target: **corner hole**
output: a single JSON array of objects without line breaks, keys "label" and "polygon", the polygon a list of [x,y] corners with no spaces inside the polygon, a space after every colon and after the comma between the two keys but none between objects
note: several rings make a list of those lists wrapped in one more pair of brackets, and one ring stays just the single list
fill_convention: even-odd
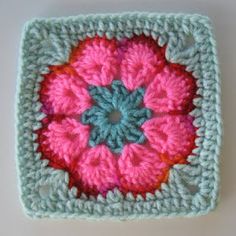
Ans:
[{"label": "corner hole", "polygon": [[187,184],[187,187],[191,193],[192,194],[194,195],[195,194],[199,191],[199,187],[196,185],[191,184]]},{"label": "corner hole", "polygon": [[46,184],[39,187],[39,193],[42,198],[46,198],[49,197],[49,196],[51,192],[51,186],[48,184]]},{"label": "corner hole", "polygon": [[195,43],[195,39],[193,35],[190,34],[186,36],[185,44],[185,48],[187,49],[193,47]]}]

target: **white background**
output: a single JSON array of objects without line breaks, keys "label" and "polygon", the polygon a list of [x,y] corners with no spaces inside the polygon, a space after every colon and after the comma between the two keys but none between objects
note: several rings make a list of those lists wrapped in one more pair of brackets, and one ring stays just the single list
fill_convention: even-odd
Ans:
[{"label": "white background", "polygon": [[[200,0],[196,1],[184,0],[115,0],[104,0],[100,1],[84,0],[0,0],[0,127],[0,231],[0,235],[14,236],[63,235],[83,235],[87,236],[94,235],[113,235],[133,235],[137,236],[160,235],[166,236],[170,235],[211,236],[223,235],[228,236],[235,235],[236,219],[236,125],[236,39],[236,0]],[[34,17],[68,16],[84,13],[101,13],[131,11],[135,10],[144,11],[200,13],[210,16],[214,23],[219,55],[220,65],[222,76],[222,92],[224,127],[224,144],[221,154],[221,201],[216,211],[206,216],[187,219],[183,218],[155,220],[129,221],[125,222],[73,220],[32,220],[25,217],[22,212],[18,197],[15,163],[14,138],[14,101],[20,36],[23,23]]]}]

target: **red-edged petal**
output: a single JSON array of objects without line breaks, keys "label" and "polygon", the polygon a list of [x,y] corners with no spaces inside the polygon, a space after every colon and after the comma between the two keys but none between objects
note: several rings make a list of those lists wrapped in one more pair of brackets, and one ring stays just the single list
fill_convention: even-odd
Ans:
[{"label": "red-edged petal", "polygon": [[120,73],[121,75],[121,79],[128,90],[132,90],[136,89],[140,86],[148,84],[163,67],[165,63],[163,52],[154,40],[150,38],[142,36],[138,36],[140,37],[133,38],[126,42],[126,49],[124,46],[123,52],[124,50],[123,57],[121,63],[121,69]]},{"label": "red-edged petal", "polygon": [[99,193],[106,194],[107,190],[111,190],[116,187],[119,183],[117,172],[117,162],[115,156],[110,152],[109,148],[104,145],[99,145],[89,149],[85,151],[80,159],[79,159],[77,167],[77,171],[80,178],[81,185],[82,189],[86,194],[90,194],[95,195]]},{"label": "red-edged petal", "polygon": [[169,166],[163,161],[155,151],[149,147],[146,147],[142,145],[136,144],[127,144],[124,148],[120,157],[118,160],[118,164],[120,175],[120,185],[121,191],[126,192],[131,192],[135,194],[142,193],[150,192],[154,192],[159,187],[161,183],[165,181],[168,175]]},{"label": "red-edged petal", "polygon": [[71,118],[67,118],[60,121],[52,121],[45,130],[42,131],[42,135],[44,136],[43,140],[44,141],[40,144],[47,147],[46,150],[51,150],[52,154],[50,155],[56,155],[58,162],[60,162],[60,160],[64,160],[69,166],[73,160],[78,158],[78,157],[87,146],[89,137],[89,126],[84,125],[80,123],[76,120]]},{"label": "red-edged petal", "polygon": [[87,86],[85,82],[72,70],[68,70],[65,66],[64,68],[57,71],[54,71],[44,76],[45,78],[42,84],[40,93],[41,97],[41,101],[44,107],[44,111],[49,114],[79,115],[91,106],[91,98],[87,90]]},{"label": "red-edged petal", "polygon": [[119,65],[118,58],[117,45],[116,40],[112,39],[112,40],[107,39],[104,37],[102,38],[96,37],[91,39],[89,38],[79,44],[79,45],[74,51],[71,58],[71,64],[75,69],[80,76],[90,85],[103,86],[111,84],[112,80],[114,79],[118,72]]},{"label": "red-edged petal", "polygon": [[157,152],[165,154],[173,158],[177,156],[182,156],[187,157],[192,151],[194,147],[195,135],[195,129],[192,123],[193,119],[189,116],[181,115],[173,116],[167,115],[165,116],[159,117],[151,119],[145,122],[142,126],[144,133],[148,140],[150,144]]},{"label": "red-edged petal", "polygon": [[146,107],[151,109],[157,113],[173,112],[188,111],[188,108],[191,106],[193,97],[194,97],[196,89],[195,88],[195,80],[190,74],[183,70],[178,69],[168,66],[166,66],[161,73],[158,73],[152,82],[148,86],[145,92],[144,99],[144,103]]}]

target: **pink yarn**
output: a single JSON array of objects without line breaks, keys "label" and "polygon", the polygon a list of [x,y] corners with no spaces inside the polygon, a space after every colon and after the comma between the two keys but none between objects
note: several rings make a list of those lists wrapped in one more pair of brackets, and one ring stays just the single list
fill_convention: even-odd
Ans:
[{"label": "pink yarn", "polygon": [[194,90],[194,82],[192,77],[185,72],[179,73],[179,71],[169,66],[166,66],[161,73],[158,73],[152,82],[148,86],[145,93],[144,99],[144,103],[147,108],[149,108],[158,113],[166,112],[179,111],[183,111],[189,105],[189,101],[193,98]]},{"label": "pink yarn", "polygon": [[166,153],[171,156],[175,157],[176,156],[186,156],[190,154],[194,146],[194,142],[195,136],[194,128],[192,124],[192,117],[183,115],[178,115],[174,116],[166,115],[166,116],[154,118],[147,121],[142,125],[145,134],[150,144],[154,149],[160,153]]},{"label": "pink yarn", "polygon": [[42,133],[48,138],[42,143],[48,145],[53,152],[59,156],[59,158],[63,159],[69,164],[73,159],[78,157],[78,156],[87,145],[89,137],[89,126],[84,125],[80,123],[76,120],[71,118],[66,118],[61,121],[53,121],[49,124],[47,129]]},{"label": "pink yarn", "polygon": [[121,190],[125,192],[142,193],[153,191],[158,188],[159,184],[163,181],[163,178],[165,178],[167,165],[159,158],[158,154],[151,149],[146,147],[142,145],[137,144],[129,144],[125,146],[119,159],[118,160],[118,165],[120,174],[120,178]]},{"label": "pink yarn", "polygon": [[124,54],[127,49],[127,43],[129,43],[129,39],[125,38],[121,39],[119,42],[118,40],[117,50],[118,54],[118,58],[119,64],[120,64],[123,58]]},{"label": "pink yarn", "polygon": [[154,41],[147,40],[143,40],[143,37],[139,37],[134,40],[128,42],[126,51],[124,53],[123,58],[121,62],[121,79],[128,90],[133,90],[137,88],[142,85],[145,85],[151,81],[163,65],[164,61],[161,57],[159,52],[157,52],[157,44],[153,45]]},{"label": "pink yarn", "polygon": [[79,46],[78,51],[73,54],[75,54],[72,60],[72,65],[76,70],[77,72],[88,84],[102,86],[109,85],[117,74],[119,65],[118,60],[117,44],[116,44],[115,40],[109,40],[105,38],[94,37],[96,38],[86,40]]},{"label": "pink yarn", "polygon": [[112,153],[110,152],[109,148],[104,145],[99,145],[89,149],[84,152],[82,156],[79,160],[77,170],[81,180],[82,188],[85,193],[94,194],[101,193],[103,194],[117,186],[118,186],[117,165],[116,159]]},{"label": "pink yarn", "polygon": [[69,115],[75,115],[83,113],[86,109],[90,108],[91,104],[91,99],[86,87],[86,85],[78,76],[68,73],[64,71],[63,73],[54,73],[48,74],[46,78],[48,80],[47,88],[43,93],[44,96],[47,96],[46,103],[47,101],[47,106],[53,113]]}]

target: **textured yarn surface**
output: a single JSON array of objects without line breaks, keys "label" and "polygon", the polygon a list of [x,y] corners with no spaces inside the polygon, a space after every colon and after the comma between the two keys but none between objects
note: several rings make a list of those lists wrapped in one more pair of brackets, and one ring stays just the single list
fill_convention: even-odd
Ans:
[{"label": "textured yarn surface", "polygon": [[[126,219],[139,218],[153,218],[179,216],[192,216],[205,214],[214,209],[218,200],[219,176],[219,153],[221,137],[220,86],[216,47],[209,18],[198,15],[139,13],[121,13],[123,14],[92,15],[53,19],[35,19],[25,25],[22,42],[21,51],[17,106],[17,161],[21,199],[27,215],[35,217],[92,218],[96,219],[105,218]],[[191,46],[188,42],[190,36],[194,39]]]}]

